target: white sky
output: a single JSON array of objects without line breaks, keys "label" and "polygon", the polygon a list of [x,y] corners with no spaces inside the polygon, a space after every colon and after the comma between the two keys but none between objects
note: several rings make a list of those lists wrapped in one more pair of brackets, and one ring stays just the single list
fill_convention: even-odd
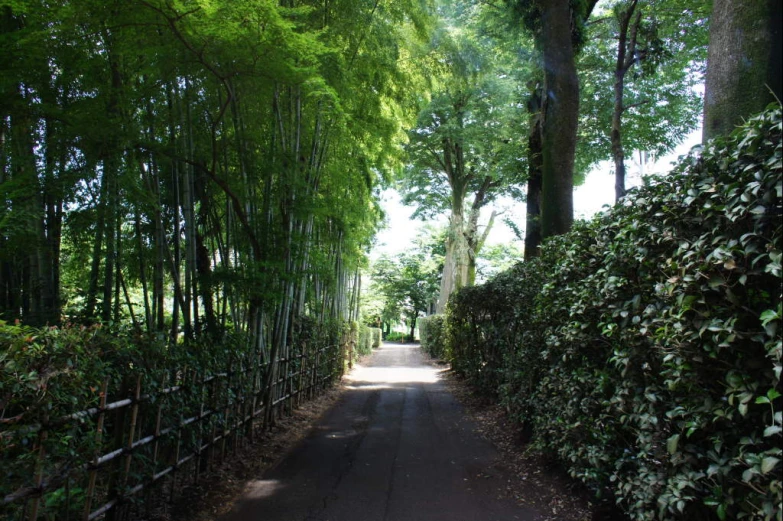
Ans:
[{"label": "white sky", "polygon": [[[381,203],[387,215],[388,227],[378,233],[371,257],[376,258],[382,254],[395,255],[408,248],[425,223],[419,220],[411,220],[410,216],[414,211],[414,207],[406,207],[401,203],[399,194],[393,190],[387,190],[382,195]],[[608,161],[598,164],[586,177],[585,182],[574,190],[574,217],[587,219],[603,209],[604,205],[612,205],[614,201],[614,187],[613,164]],[[507,200],[498,202],[495,208],[506,213],[496,219],[495,224],[488,237],[487,244],[508,243],[516,240],[513,232],[502,220],[508,217],[523,231],[525,222],[525,203]],[[701,142],[701,127],[685,137],[684,141],[671,153],[654,163],[645,165],[645,174],[668,172],[679,156],[686,154],[695,145]],[[639,156],[637,152],[627,163],[628,173],[627,183],[629,187],[638,185],[640,180]],[[482,223],[486,223],[491,212],[491,207],[482,212]],[[446,216],[442,216],[433,223],[445,225],[447,221]]]}]

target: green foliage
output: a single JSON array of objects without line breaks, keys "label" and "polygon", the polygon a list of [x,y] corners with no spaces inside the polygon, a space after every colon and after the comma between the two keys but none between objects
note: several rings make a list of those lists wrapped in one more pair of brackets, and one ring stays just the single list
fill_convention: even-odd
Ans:
[{"label": "green foliage", "polygon": [[[693,88],[702,83],[706,58],[708,9],[706,5],[695,6],[681,0],[641,0],[634,10],[641,18],[637,35],[636,56],[624,78],[622,144],[628,156],[634,151],[645,151],[660,156],[673,150],[690,131],[694,130],[701,118],[702,108],[701,97]],[[612,3],[610,8],[595,14],[597,21],[588,28],[588,41],[579,58],[580,92],[580,119],[576,169],[585,173],[598,162],[612,158],[610,137],[614,107],[614,90],[618,72],[618,50],[619,14],[631,3],[623,0]]]},{"label": "green foliage", "polygon": [[[538,37],[542,29],[542,23],[541,4],[533,0],[504,0],[504,4],[514,19],[520,21],[526,30]],[[596,0],[570,0],[569,5],[573,19],[571,36],[573,45],[579,49],[585,42],[586,38],[585,25],[596,3]]]},{"label": "green foliage", "polygon": [[386,337],[386,341],[391,342],[406,342],[409,338],[407,334],[400,332],[393,331],[389,333]]},{"label": "green foliage", "polygon": [[[83,512],[89,465],[96,453],[105,454],[125,446],[128,434],[119,428],[115,413],[106,413],[102,441],[98,445],[96,433],[97,414],[75,414],[99,406],[103,383],[107,382],[106,395],[110,403],[132,396],[136,380],[140,378],[145,397],[139,413],[136,435],[155,433],[158,404],[163,427],[174,426],[182,419],[196,415],[204,406],[203,396],[209,395],[211,403],[231,404],[232,409],[240,398],[259,391],[250,374],[260,370],[259,382],[267,365],[258,365],[264,358],[243,335],[228,335],[219,342],[181,343],[168,347],[164,338],[148,338],[103,327],[85,327],[76,325],[42,328],[8,324],[0,321],[0,436],[0,496],[5,497],[26,487],[35,487],[36,472],[40,471],[48,488],[43,493],[42,515],[49,519],[65,519],[67,509],[73,519]],[[291,359],[297,364],[299,355],[311,355],[324,348],[317,370],[317,378],[331,383],[340,375],[338,329],[334,323],[320,323],[307,317],[300,317],[292,326],[290,348]],[[203,421],[164,435],[157,441],[160,454],[156,464],[151,457],[151,444],[133,450],[133,472],[143,480],[171,463],[175,446],[191,447],[201,437],[200,432],[231,430],[222,407]],[[21,520],[22,501],[0,506],[0,518]],[[206,379],[220,374],[229,381],[222,387],[201,383]],[[181,386],[178,392],[158,393],[164,386]],[[100,469],[101,476],[108,477],[113,467],[104,465]],[[100,482],[98,497],[105,493],[105,483]],[[46,454],[42,464],[38,460],[40,454]],[[289,370],[296,371],[297,365],[288,365]]]},{"label": "green foliage", "polygon": [[382,343],[382,329],[374,327],[370,327],[369,329],[371,337],[371,348],[379,348]]},{"label": "green foliage", "polygon": [[[425,38],[431,22],[426,1],[405,0],[373,7],[361,1],[299,2],[292,8],[270,0],[212,1],[48,2],[25,0],[0,7],[0,136],[0,317],[37,325],[59,323],[64,314],[90,323],[135,321],[141,331],[193,338],[205,330],[212,335],[228,322],[245,331],[260,331],[256,324],[245,323],[259,306],[274,316],[278,307],[300,312],[323,309],[331,316],[342,314],[337,295],[343,274],[361,265],[380,217],[375,200],[377,185],[388,183],[390,172],[399,167],[400,144],[415,115],[410,93],[419,91],[421,75],[410,63],[409,49]],[[297,294],[297,306],[283,305],[290,294]]]},{"label": "green foliage", "polygon": [[380,347],[382,340],[382,332],[380,328],[369,327],[363,324],[358,324],[358,337],[356,349],[359,356],[365,356],[371,354],[373,349]]},{"label": "green foliage", "polygon": [[404,252],[395,259],[385,256],[374,262],[372,278],[375,291],[385,298],[384,316],[394,317],[392,322],[396,322],[402,319],[414,323],[420,315],[426,311],[437,293],[438,287],[439,267],[434,259],[427,257],[424,250],[417,249]]},{"label": "green foliage", "polygon": [[484,246],[479,253],[477,261],[477,281],[482,282],[490,279],[502,271],[509,269],[511,266],[523,258],[523,251],[515,242],[503,243]]},{"label": "green foliage", "polygon": [[447,354],[446,350],[445,333],[446,315],[430,315],[419,320],[419,333],[421,346],[424,351],[434,358],[444,358]]},{"label": "green foliage", "polygon": [[543,245],[541,258],[519,264],[482,286],[462,289],[450,302],[446,336],[454,369],[466,375],[485,393],[494,394],[530,432],[537,449],[556,456],[571,473],[603,497],[612,497],[635,520],[706,518],[781,520],[781,506],[781,427],[781,264],[783,175],[781,137],[781,111],[779,105],[753,119],[726,140],[710,142],[699,156],[688,156],[668,177],[649,179],[619,205]]},{"label": "green foliage", "polygon": [[372,335],[370,328],[363,324],[358,324],[358,336],[356,348],[357,354],[360,356],[365,356],[371,354],[372,350],[372,341],[373,343]]}]

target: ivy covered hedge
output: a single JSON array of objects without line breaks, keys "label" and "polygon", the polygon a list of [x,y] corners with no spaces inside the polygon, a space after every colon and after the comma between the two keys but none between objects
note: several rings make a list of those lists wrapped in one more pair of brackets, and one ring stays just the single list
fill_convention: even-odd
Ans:
[{"label": "ivy covered hedge", "polygon": [[461,290],[451,300],[446,330],[452,368],[468,377],[483,392],[495,394],[531,435],[535,448],[554,456],[600,496],[613,498],[634,520],[703,519],[781,519],[781,425],[781,241],[783,237],[781,142],[781,109],[777,107],[753,119],[727,139],[709,143],[699,156],[688,157],[668,176],[648,181],[615,207],[544,245],[539,259],[519,264],[486,284]]}]

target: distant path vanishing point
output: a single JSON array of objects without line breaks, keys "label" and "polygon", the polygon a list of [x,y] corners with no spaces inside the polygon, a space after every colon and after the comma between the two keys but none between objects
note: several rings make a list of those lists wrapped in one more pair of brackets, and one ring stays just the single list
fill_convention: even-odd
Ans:
[{"label": "distant path vanishing point", "polygon": [[248,485],[242,497],[220,521],[531,521],[541,518],[536,512],[500,496],[508,481],[499,463],[500,454],[475,432],[474,425],[463,417],[462,407],[440,381],[440,369],[426,363],[418,345],[385,344],[374,352],[365,366],[358,365],[346,378],[347,388],[335,406],[325,414],[305,440],[262,476]]}]

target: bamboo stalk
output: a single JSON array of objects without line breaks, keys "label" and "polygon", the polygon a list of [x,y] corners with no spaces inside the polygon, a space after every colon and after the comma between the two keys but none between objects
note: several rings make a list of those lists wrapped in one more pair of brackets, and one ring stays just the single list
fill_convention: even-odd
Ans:
[{"label": "bamboo stalk", "polygon": [[226,399],[224,411],[223,426],[223,431],[221,443],[221,462],[225,461],[227,438],[230,432],[230,380],[232,372],[230,366],[229,366],[225,380],[225,391]]},{"label": "bamboo stalk", "polygon": [[[159,441],[161,433],[161,429],[162,405],[161,401],[164,395],[163,391],[166,387],[166,381],[169,373],[164,373],[161,385],[161,389],[156,414],[156,418],[154,432],[154,439],[152,451],[152,464],[150,480],[150,484],[154,483],[156,480],[159,445]],[[149,518],[150,496],[152,495],[148,494],[146,503],[147,511],[146,513]]]}]

